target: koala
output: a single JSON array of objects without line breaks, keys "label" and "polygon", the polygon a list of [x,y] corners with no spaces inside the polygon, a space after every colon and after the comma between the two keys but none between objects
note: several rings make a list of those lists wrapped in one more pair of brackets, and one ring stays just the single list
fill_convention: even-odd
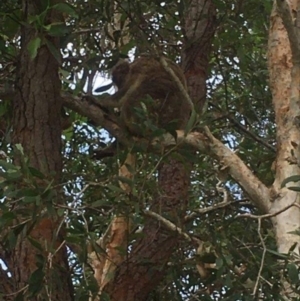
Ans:
[{"label": "koala", "polygon": [[[171,76],[160,63],[159,59],[149,56],[143,56],[138,58],[133,62],[121,61],[112,69],[112,80],[117,88],[117,92],[111,96],[111,100],[119,107],[121,120],[131,134],[141,136],[141,124],[143,120],[137,116],[135,108],[140,107],[142,101],[146,107],[150,120],[159,128],[170,129],[183,129],[187,122],[192,108],[189,102],[183,96],[178,85]],[[167,59],[168,66],[171,68],[182,84],[185,89],[187,89],[186,81],[183,73],[178,65]],[[150,97],[152,101],[143,101]]]}]

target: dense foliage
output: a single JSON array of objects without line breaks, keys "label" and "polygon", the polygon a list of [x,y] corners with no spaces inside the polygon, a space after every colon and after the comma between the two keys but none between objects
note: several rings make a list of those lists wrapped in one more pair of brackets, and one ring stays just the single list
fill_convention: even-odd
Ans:
[{"label": "dense foliage", "polygon": [[[28,222],[18,224],[18,214],[34,222],[36,216],[31,209],[11,212],[12,199],[42,207],[47,199],[47,211],[57,210],[66,217],[70,258],[77,300],[87,300],[88,292],[96,287],[87,260],[86,244],[95,245],[95,241],[106,231],[112,217],[119,213],[132,215],[135,228],[142,227],[144,219],[142,209],[147,208],[156,188],[156,165],[162,157],[143,151],[138,156],[135,178],[129,182],[133,189],[130,197],[119,188],[118,167],[126,156],[126,152],[120,149],[116,157],[94,160],[92,154],[101,142],[113,140],[104,129],[90,125],[86,118],[71,111],[67,112],[73,124],[63,132],[63,181],[61,186],[65,196],[64,205],[53,203],[54,190],[50,182],[47,188],[38,187],[39,179],[44,176],[29,166],[25,155],[20,169],[13,165],[12,158],[15,153],[23,153],[21,148],[11,149],[11,97],[3,92],[0,96],[1,177],[0,227],[7,233],[2,242],[6,248],[13,248],[16,239]],[[194,244],[183,239],[180,246],[169,263],[169,269],[163,282],[152,293],[148,300],[253,300],[253,292],[268,300],[279,300],[279,276],[278,256],[270,221],[263,218],[261,226],[257,219],[241,216],[245,214],[260,214],[237,184],[226,176],[226,168],[221,168],[208,156],[197,153],[191,159],[193,167],[186,224],[182,226],[185,232],[203,241],[203,250],[197,256]],[[276,150],[274,117],[268,83],[266,52],[271,1],[247,0],[224,1],[219,0],[215,2],[217,10],[217,30],[213,43],[213,51],[210,61],[210,75],[208,81],[207,104],[199,126],[207,125],[214,134],[238,154],[267,186],[273,182],[272,166]],[[91,93],[109,79],[109,71],[119,58],[126,57],[130,53],[131,58],[146,51],[153,45],[172,59],[180,61],[182,43],[187,43],[180,26],[188,3],[184,1],[119,1],[95,0],[89,1],[76,0],[57,5],[56,9],[64,13],[65,21],[45,25],[44,14],[32,17],[32,22],[41,36],[29,44],[32,57],[47,35],[60,38],[62,58],[53,48],[53,54],[61,63],[61,78],[64,90],[76,94]],[[19,1],[5,0],[0,3],[0,81],[1,91],[8,90],[13,84],[20,46],[20,26],[22,19]],[[209,276],[202,280],[196,268],[198,262],[211,264]],[[296,284],[294,266],[288,266],[287,276]],[[32,290],[39,285],[39,276],[32,279]],[[130,240],[134,241],[139,234],[133,232]],[[42,1],[46,12],[49,7],[46,1]],[[118,27],[114,26],[115,18],[119,20]],[[224,206],[210,207],[225,202]],[[31,242],[39,249],[38,242]],[[22,183],[21,188],[16,183]]]}]

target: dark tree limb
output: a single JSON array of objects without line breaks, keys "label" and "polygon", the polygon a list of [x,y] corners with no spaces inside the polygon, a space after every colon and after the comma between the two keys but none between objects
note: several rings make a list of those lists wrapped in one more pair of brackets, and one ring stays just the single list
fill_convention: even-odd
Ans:
[{"label": "dark tree limb", "polygon": [[15,296],[14,295],[14,291],[13,278],[8,276],[8,271],[3,270],[0,266],[0,295],[4,295],[4,299],[2,300],[13,300]]},{"label": "dark tree limb", "polygon": [[69,93],[65,92],[61,94],[63,101],[64,106],[78,113],[83,116],[85,116],[91,120],[95,125],[100,126],[104,128],[113,136],[117,138],[121,143],[126,145],[128,144],[128,140],[126,136],[126,132],[119,126],[117,117],[114,113],[110,113],[106,111],[104,106],[100,105],[95,97],[90,96],[86,97],[81,97],[75,96]]}]

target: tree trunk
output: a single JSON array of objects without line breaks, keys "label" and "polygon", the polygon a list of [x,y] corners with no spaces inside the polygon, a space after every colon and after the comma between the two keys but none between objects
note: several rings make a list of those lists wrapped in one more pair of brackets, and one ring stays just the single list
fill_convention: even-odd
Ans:
[{"label": "tree trunk", "polygon": [[[271,17],[271,24],[269,34],[268,56],[270,79],[270,85],[272,93],[277,127],[277,142],[276,177],[272,188],[273,190],[274,200],[271,204],[270,213],[277,212],[290,204],[295,203],[299,205],[299,193],[288,189],[287,187],[281,187],[282,181],[291,176],[300,175],[300,170],[299,166],[300,158],[299,146],[300,136],[299,118],[300,114],[300,102],[299,93],[300,79],[299,56],[299,49],[292,52],[293,43],[290,31],[288,34],[286,29],[289,21],[293,23],[291,12],[287,11],[287,16],[284,16],[284,12],[282,4],[287,4],[284,0],[281,5],[277,6],[275,1]],[[299,236],[292,233],[300,227],[300,212],[299,207],[293,206],[272,218],[275,232],[278,249],[279,253],[288,253],[291,248],[296,242],[298,246],[294,251],[299,254],[298,248],[300,243]],[[293,293],[291,287],[284,281],[284,289],[281,294],[289,300],[292,298],[299,297],[298,294]],[[290,9],[297,12],[297,1],[290,1],[291,5]],[[285,186],[296,186],[291,181]],[[296,26],[288,30],[297,30]]]},{"label": "tree trunk", "polygon": [[[170,256],[175,251],[179,241],[179,236],[166,231],[160,223],[147,217],[142,236],[135,244],[132,251],[129,255],[127,260],[117,269],[114,280],[106,289],[112,301],[140,301],[147,300],[148,295],[159,283],[165,274]],[[186,47],[183,52],[183,64],[188,83],[189,92],[196,106],[200,111],[204,104],[206,96],[206,90],[205,85],[212,38],[216,25],[214,22],[215,14],[215,10],[211,1],[197,0],[197,1],[192,0],[187,10],[185,23],[187,36],[187,40],[189,40],[189,47]],[[169,161],[162,163],[159,168],[159,176],[158,183],[160,192],[160,196],[155,198],[151,209],[168,219],[172,222],[180,227],[188,201],[188,192],[190,172],[190,167],[188,163],[175,159],[169,159]]]},{"label": "tree trunk", "polygon": [[[270,84],[272,92],[277,128],[277,145],[276,176],[273,186],[274,194],[276,198],[272,204],[270,212],[275,212],[296,201],[299,202],[299,194],[285,187],[281,189],[281,183],[290,176],[296,175],[300,175],[300,169],[297,163],[299,152],[298,146],[300,139],[300,132],[295,119],[298,119],[299,107],[299,98],[295,99],[292,98],[292,85],[296,84],[298,89],[300,83],[298,77],[296,81],[292,78],[292,71],[293,65],[290,45],[286,30],[275,6],[271,18],[271,24],[269,36],[269,43],[268,56],[269,62]],[[275,229],[278,248],[280,252],[286,253],[295,242],[299,242],[299,236],[289,233],[300,227],[300,212],[299,208],[292,207],[273,218]],[[296,109],[292,109],[295,104]]]},{"label": "tree trunk", "polygon": [[[159,284],[166,272],[168,260],[176,248],[178,241],[178,235],[170,234],[156,221],[149,219],[145,222],[142,238],[138,240],[128,258],[120,267],[117,271],[113,283],[107,288],[112,301],[141,301],[146,300],[150,292]],[[172,222],[176,221],[184,216],[179,212],[183,213],[187,204],[187,196],[189,184],[189,173],[182,162],[175,161],[162,164],[159,171],[159,185],[161,192],[161,196],[156,197],[151,209],[169,218]]]},{"label": "tree trunk", "polygon": [[190,96],[194,103],[196,111],[200,113],[204,108],[206,100],[206,83],[208,71],[208,65],[212,43],[212,38],[216,29],[216,12],[212,1],[194,0],[190,0],[188,8],[185,14],[185,18],[183,24],[185,35],[185,42],[182,53],[182,65],[187,81]]},{"label": "tree trunk", "polygon": [[[48,181],[54,179],[56,184],[60,183],[62,167],[61,146],[61,123],[60,119],[62,104],[60,96],[61,86],[58,72],[59,64],[45,43],[51,43],[57,50],[59,54],[58,41],[44,34],[37,35],[37,31],[33,24],[29,25],[28,18],[40,14],[45,10],[40,1],[23,0],[23,7],[24,21],[28,23],[22,26],[21,39],[21,48],[16,81],[16,94],[14,100],[13,127],[13,144],[22,144],[25,154],[29,159],[29,165],[40,171],[46,176]],[[56,233],[62,221],[54,216],[47,216],[44,205],[37,209],[33,203],[26,207],[22,204],[24,210],[39,210],[35,213],[39,216],[33,224],[28,224],[27,231],[19,235],[16,247],[9,260],[15,283],[15,290],[23,293],[31,300],[73,300],[67,257],[67,252],[60,233]],[[28,47],[30,42],[38,36],[42,39],[41,45],[37,50],[35,57],[31,59]],[[49,10],[44,23],[50,24],[62,18],[58,12],[53,10]],[[39,275],[40,287],[30,286],[26,288],[31,275],[35,271]],[[27,235],[41,244],[42,251],[35,247],[28,241]],[[57,192],[54,202],[59,202],[59,189]],[[20,157],[15,157],[15,163],[20,164]],[[46,181],[40,181],[39,186],[47,185]],[[31,283],[35,280],[31,277]],[[34,289],[37,293],[33,294]]]}]

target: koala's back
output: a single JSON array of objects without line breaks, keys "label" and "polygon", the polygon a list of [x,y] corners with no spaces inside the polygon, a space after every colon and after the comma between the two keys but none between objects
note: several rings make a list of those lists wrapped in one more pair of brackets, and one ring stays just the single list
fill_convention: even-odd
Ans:
[{"label": "koala's back", "polygon": [[[123,103],[121,110],[121,116],[129,130],[135,134],[139,134],[137,129],[144,120],[138,120],[134,108],[141,105],[139,104],[149,96],[154,100],[146,107],[151,119],[158,127],[167,128],[172,124],[173,129],[182,129],[185,125],[189,117],[191,109],[190,105],[184,98],[177,84],[174,79],[164,68],[161,64],[158,59],[146,56],[137,59],[132,63],[128,65],[129,68],[127,76],[122,78],[124,82],[119,86],[124,90],[129,90],[137,81],[139,84],[132,95]],[[183,73],[179,66],[171,61],[167,60],[168,65],[173,71],[181,82],[186,90],[186,81]]]}]

